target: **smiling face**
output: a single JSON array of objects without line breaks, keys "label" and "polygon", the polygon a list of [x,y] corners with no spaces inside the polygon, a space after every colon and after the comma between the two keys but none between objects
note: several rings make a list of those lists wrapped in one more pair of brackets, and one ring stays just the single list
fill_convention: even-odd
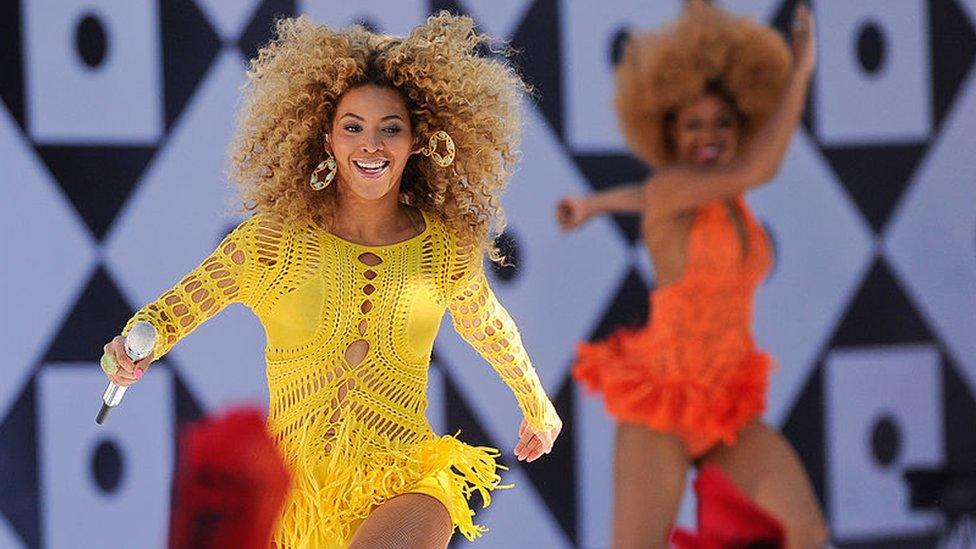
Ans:
[{"label": "smiling face", "polygon": [[703,165],[728,163],[737,154],[740,132],[740,122],[731,105],[725,99],[714,93],[708,93],[695,102],[680,109],[677,113],[671,127],[671,135],[677,161],[683,163],[690,163]]},{"label": "smiling face", "polygon": [[401,177],[411,155],[413,137],[409,114],[404,98],[396,89],[368,84],[347,91],[339,100],[329,135],[328,146],[336,160],[338,184],[342,192],[349,192],[362,199],[377,200],[391,193],[399,195]]}]

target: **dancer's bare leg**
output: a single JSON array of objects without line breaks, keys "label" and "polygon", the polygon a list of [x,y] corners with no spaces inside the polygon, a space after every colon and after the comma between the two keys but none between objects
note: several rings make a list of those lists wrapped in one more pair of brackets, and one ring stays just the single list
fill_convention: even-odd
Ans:
[{"label": "dancer's bare leg", "polygon": [[823,547],[829,540],[827,527],[809,479],[796,452],[781,434],[757,419],[745,427],[740,433],[735,445],[729,446],[721,444],[710,450],[702,459],[702,463],[709,463],[719,467],[755,502],[781,521],[786,531],[788,547],[802,549]]},{"label": "dancer's bare leg", "polygon": [[453,532],[453,525],[448,511],[442,503],[435,498],[422,494],[405,494],[393,498],[375,508],[357,530],[350,545],[350,549],[406,549],[411,548],[434,549],[442,549],[446,548]]},{"label": "dancer's bare leg", "polygon": [[646,427],[634,424],[620,423],[616,431],[614,473],[614,499],[612,545],[614,549],[649,548],[666,548],[671,528],[676,518],[685,483],[686,473],[691,461],[681,441],[674,435],[652,431]]}]

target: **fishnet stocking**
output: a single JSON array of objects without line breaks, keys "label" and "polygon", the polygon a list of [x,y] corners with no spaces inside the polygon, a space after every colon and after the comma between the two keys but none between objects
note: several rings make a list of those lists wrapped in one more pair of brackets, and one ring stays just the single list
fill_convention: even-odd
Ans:
[{"label": "fishnet stocking", "polygon": [[453,528],[451,518],[445,506],[435,498],[422,494],[406,494],[394,498],[377,507],[363,523],[357,531],[350,545],[350,549],[441,549],[446,548],[452,534]]}]

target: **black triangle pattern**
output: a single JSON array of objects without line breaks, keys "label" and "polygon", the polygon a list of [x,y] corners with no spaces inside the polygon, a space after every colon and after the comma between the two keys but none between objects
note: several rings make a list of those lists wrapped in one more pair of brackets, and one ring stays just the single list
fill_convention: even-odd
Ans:
[{"label": "black triangle pattern", "polygon": [[102,353],[101,346],[119,333],[132,313],[121,293],[102,265],[93,272],[85,288],[57,332],[44,356],[44,362],[48,363],[86,361],[97,361]]},{"label": "black triangle pattern", "polygon": [[915,310],[890,271],[885,261],[879,258],[871,267],[856,296],[849,306],[832,339],[830,348],[902,343],[930,342],[935,339]]},{"label": "black triangle pattern", "polygon": [[932,56],[933,112],[937,129],[941,127],[942,122],[966,77],[972,68],[976,52],[976,33],[970,19],[958,4],[958,0],[940,0],[929,2],[930,36]]},{"label": "black triangle pattern", "polygon": [[915,171],[928,147],[928,145],[908,145],[823,147],[822,150],[828,162],[875,232],[881,232],[903,193],[910,183]]},{"label": "black triangle pattern", "polygon": [[635,327],[645,324],[649,316],[649,290],[636,268],[631,268],[623,279],[607,309],[588,339],[592,341],[604,339],[619,327]]},{"label": "black triangle pattern", "polygon": [[830,516],[827,506],[829,502],[826,497],[826,437],[824,427],[824,412],[822,404],[824,400],[823,389],[824,384],[822,363],[810,375],[794,404],[781,430],[783,435],[798,453],[826,516]]},{"label": "black triangle pattern", "polygon": [[511,39],[511,44],[517,53],[512,60],[529,85],[532,86],[537,105],[556,135],[563,136],[561,84],[558,71],[546,70],[546,67],[561,66],[562,58],[559,18],[561,6],[554,0],[537,0],[527,11],[521,23],[516,29]]},{"label": "black triangle pattern", "polygon": [[[221,41],[219,35],[210,25],[207,19],[192,0],[159,0],[160,11],[163,64],[165,127],[168,132],[181,114],[221,48]],[[193,44],[193,48],[186,48],[185,44]]]},{"label": "black triangle pattern", "polygon": [[36,381],[33,377],[27,384],[0,424],[0,463],[4,464],[3,474],[0,474],[0,510],[12,527],[28,547],[41,547],[39,480],[37,444],[36,391]]},{"label": "black triangle pattern", "polygon": [[45,146],[34,147],[81,217],[98,240],[104,237],[124,203],[138,183],[140,178],[156,151],[157,147],[117,146]]},{"label": "black triangle pattern", "polygon": [[575,393],[573,379],[567,377],[558,391],[550,395],[560,417],[563,421],[563,427],[551,453],[531,463],[523,463],[523,469],[569,539],[578,544],[577,519],[577,497],[576,482],[577,478],[575,453],[576,445],[574,430]]},{"label": "black triangle pattern", "polygon": [[0,2],[0,76],[0,98],[21,128],[26,131],[25,115],[24,86],[25,73],[24,73],[22,48],[20,0],[11,0],[4,2]]},{"label": "black triangle pattern", "polygon": [[976,437],[974,431],[976,424],[976,395],[970,392],[967,384],[962,378],[956,366],[950,360],[943,358],[943,384],[945,408],[944,412],[945,434],[945,455],[948,466],[971,470],[976,469]]}]

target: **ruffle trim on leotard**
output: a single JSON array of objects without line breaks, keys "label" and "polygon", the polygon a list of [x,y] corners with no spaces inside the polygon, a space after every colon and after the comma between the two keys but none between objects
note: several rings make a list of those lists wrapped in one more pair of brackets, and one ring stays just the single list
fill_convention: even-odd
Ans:
[{"label": "ruffle trim on leotard", "polygon": [[683,373],[680,363],[666,369],[651,367],[651,350],[637,343],[642,334],[639,330],[621,329],[605,340],[597,343],[581,343],[578,347],[578,357],[572,376],[591,392],[603,392],[606,410],[618,421],[643,424],[656,431],[673,432],[681,439],[692,456],[697,457],[719,442],[730,444],[735,442],[737,433],[751,420],[763,413],[769,373],[774,365],[768,354],[755,350],[746,353],[742,361],[727,370],[720,383]]}]

